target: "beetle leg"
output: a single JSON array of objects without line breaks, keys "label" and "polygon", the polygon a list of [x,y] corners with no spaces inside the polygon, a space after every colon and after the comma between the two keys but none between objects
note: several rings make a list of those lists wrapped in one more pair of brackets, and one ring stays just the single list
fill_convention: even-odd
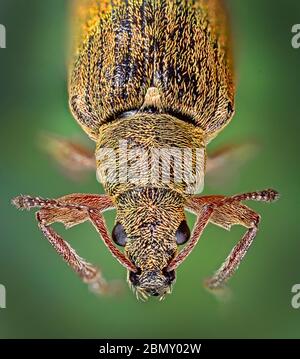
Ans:
[{"label": "beetle leg", "polygon": [[94,211],[99,213],[114,206],[108,196],[94,195],[75,194],[62,197],[58,199],[44,199],[40,197],[20,196],[14,199],[13,203],[17,208],[29,210],[35,208],[41,208],[36,214],[39,227],[47,239],[57,252],[64,260],[81,278],[85,283],[89,284],[92,290],[100,294],[108,294],[117,292],[120,287],[118,283],[107,283],[103,277],[101,272],[98,268],[82,259],[68,243],[64,240],[52,229],[50,225],[55,222],[59,222],[64,224],[66,228],[85,222],[86,220],[90,220],[89,211]]},{"label": "beetle leg", "polygon": [[115,247],[111,240],[109,235],[103,218],[99,212],[99,211],[90,208],[89,213],[89,218],[95,228],[101,236],[103,240],[113,256],[125,267],[130,271],[135,272],[137,272],[137,269],[131,262],[123,253],[121,253],[117,247]]},{"label": "beetle leg", "polygon": [[43,135],[42,146],[46,151],[57,163],[62,170],[64,174],[71,178],[75,180],[81,178],[83,174],[96,169],[96,164],[94,152],[86,148],[80,144],[73,141],[56,136],[51,134],[46,134],[48,135]]},{"label": "beetle leg", "polygon": [[200,197],[196,196],[192,198],[188,208],[198,214],[200,209],[209,204],[214,204],[214,209],[210,219],[211,222],[228,230],[234,225],[239,224],[247,228],[246,233],[233,249],[221,267],[214,275],[205,282],[206,286],[210,289],[215,289],[222,288],[226,282],[233,274],[237,269],[240,263],[250,247],[255,237],[258,230],[258,225],[261,217],[255,212],[246,206],[240,203],[241,201],[252,200],[270,202],[276,200],[278,197],[278,193],[271,189],[262,191],[254,192],[237,195],[229,197],[221,196],[206,196]]}]

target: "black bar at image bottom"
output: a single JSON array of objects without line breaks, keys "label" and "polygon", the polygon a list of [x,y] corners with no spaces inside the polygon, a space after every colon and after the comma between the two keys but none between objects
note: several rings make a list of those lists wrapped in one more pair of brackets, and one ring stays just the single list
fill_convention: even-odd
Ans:
[{"label": "black bar at image bottom", "polygon": [[37,357],[39,358],[45,355],[84,355],[85,358],[111,358],[115,357],[122,358],[151,357],[170,357],[180,356],[198,358],[203,358],[210,357],[214,354],[228,355],[232,358],[241,358],[245,355],[274,354],[274,355],[291,353],[300,355],[300,340],[266,340],[262,339],[258,340],[244,339],[239,340],[229,339],[195,339],[191,340],[155,339],[151,340],[143,339],[79,339],[66,340],[68,339],[52,340],[23,340],[5,339],[0,341],[0,358],[9,358],[13,355],[28,354],[33,358]]}]

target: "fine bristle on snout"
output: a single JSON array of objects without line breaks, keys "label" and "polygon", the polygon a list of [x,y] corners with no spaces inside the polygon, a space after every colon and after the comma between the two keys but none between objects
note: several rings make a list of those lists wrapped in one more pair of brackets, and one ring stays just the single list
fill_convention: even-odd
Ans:
[{"label": "fine bristle on snout", "polygon": [[175,271],[171,271],[169,272],[165,270],[153,270],[143,271],[139,270],[137,273],[130,272],[128,278],[129,283],[133,290],[136,291],[137,297],[142,299],[146,299],[151,296],[163,298],[167,294],[171,293],[172,285],[175,280]]}]

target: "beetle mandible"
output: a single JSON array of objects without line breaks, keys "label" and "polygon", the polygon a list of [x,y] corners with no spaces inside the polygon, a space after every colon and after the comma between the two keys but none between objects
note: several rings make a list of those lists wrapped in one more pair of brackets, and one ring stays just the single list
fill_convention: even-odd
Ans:
[{"label": "beetle mandible", "polygon": [[[73,33],[75,40],[69,78],[69,101],[72,114],[84,131],[96,143],[96,152],[91,154],[72,142],[61,139],[52,139],[52,151],[67,168],[97,168],[97,173],[106,190],[106,195],[74,194],[55,199],[45,199],[40,197],[20,196],[12,200],[16,206],[23,209],[39,208],[36,216],[40,229],[58,253],[82,279],[100,293],[112,293],[116,288],[104,279],[100,270],[80,257],[50,226],[55,222],[61,222],[68,228],[86,221],[91,222],[112,254],[128,271],[128,282],[140,299],[156,296],[162,299],[170,292],[175,279],[175,271],[195,247],[206,225],[210,222],[227,229],[236,224],[246,227],[246,232],[217,272],[205,282],[209,289],[220,289],[236,270],[251,244],[257,232],[260,216],[241,202],[246,200],[271,201],[277,199],[278,193],[271,189],[226,197],[219,195],[201,196],[189,186],[188,176],[176,178],[175,169],[184,169],[182,152],[188,148],[192,165],[188,173],[198,185],[206,170],[218,162],[218,156],[206,160],[206,146],[230,121],[234,113],[234,97],[235,91],[232,56],[227,15],[221,0],[73,0],[72,5]],[[111,237],[108,232],[101,212],[116,208],[116,222]],[[185,210],[191,211],[198,216],[191,236],[185,217]],[[169,163],[169,181],[162,181],[165,171],[161,168],[165,160]],[[149,176],[149,164],[158,166],[157,176]],[[129,159],[127,155],[131,150],[138,158],[147,155],[142,167],[133,154]],[[196,148],[202,150],[203,156],[199,166],[195,153]],[[111,176],[127,168],[122,180]],[[161,158],[153,156],[153,149],[161,150]],[[125,155],[121,153],[121,146],[126,143]],[[138,183],[133,175],[138,173],[141,178]],[[128,166],[132,175],[128,178]],[[123,252],[118,246],[125,247]]]}]

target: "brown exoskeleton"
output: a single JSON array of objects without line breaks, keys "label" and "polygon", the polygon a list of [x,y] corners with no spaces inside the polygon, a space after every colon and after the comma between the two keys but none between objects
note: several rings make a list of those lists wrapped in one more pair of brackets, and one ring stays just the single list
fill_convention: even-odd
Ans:
[{"label": "brown exoskeleton", "polygon": [[[246,233],[234,248],[222,266],[205,284],[213,290],[222,287],[235,271],[252,243],[258,229],[259,215],[240,202],[247,200],[274,201],[278,193],[272,189],[227,197],[218,195],[202,196],[195,194],[196,184],[201,184],[205,170],[218,165],[218,157],[206,160],[205,146],[230,122],[234,112],[234,84],[227,18],[221,0],[177,0],[74,0],[73,17],[75,21],[74,32],[78,40],[75,44],[69,84],[70,107],[73,115],[83,129],[96,144],[96,167],[95,156],[77,145],[62,139],[52,138],[50,146],[52,152],[68,170],[97,168],[97,173],[105,188],[107,195],[74,194],[55,199],[26,196],[17,197],[12,202],[21,209],[39,208],[36,217],[40,228],[53,247],[84,281],[101,293],[111,292],[115,288],[105,281],[97,268],[84,260],[50,227],[53,222],[61,222],[68,228],[86,221],[91,222],[112,254],[128,271],[128,281],[139,297],[158,296],[162,298],[170,291],[175,279],[175,271],[195,247],[206,225],[210,222],[227,229],[236,224],[246,227]],[[101,212],[112,208],[116,209],[116,223],[110,238]],[[185,208],[198,216],[191,236],[185,217]],[[189,153],[192,166],[188,170],[181,153]],[[185,175],[178,180],[175,172],[182,169]],[[202,161],[197,162],[196,150],[203,154]],[[158,159],[153,154],[154,149],[160,150],[161,155]],[[191,188],[190,176],[195,186]],[[124,247],[123,253],[116,245]],[[121,150],[125,142],[126,150]],[[177,249],[184,244],[182,251]],[[169,168],[163,166],[167,161]]]}]

